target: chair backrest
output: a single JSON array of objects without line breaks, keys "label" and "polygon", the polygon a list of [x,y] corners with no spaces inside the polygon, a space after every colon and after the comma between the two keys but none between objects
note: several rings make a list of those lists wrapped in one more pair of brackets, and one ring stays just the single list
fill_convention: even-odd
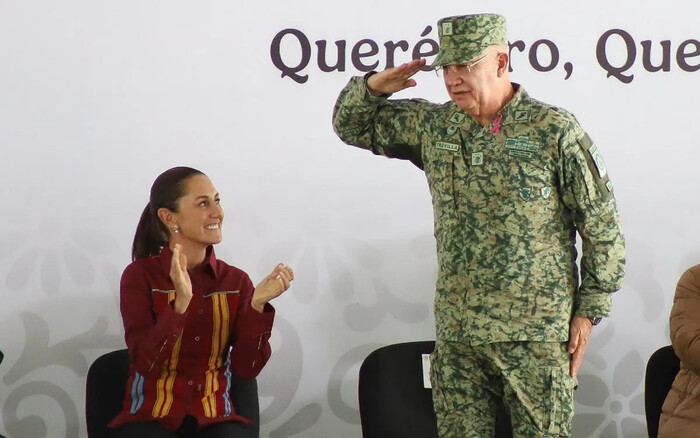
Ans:
[{"label": "chair backrest", "polygon": [[[129,357],[128,350],[124,349],[106,353],[94,361],[88,372],[86,386],[86,418],[88,438],[105,438],[109,437],[107,425],[121,410],[125,393],[129,370]],[[253,421],[249,428],[252,438],[259,438],[259,410],[258,389],[256,379],[242,379],[234,374],[232,379],[231,398],[237,413]]]},{"label": "chair backrest", "polygon": [[107,425],[121,410],[125,393],[129,370],[129,359],[128,350],[124,349],[106,353],[95,360],[88,370],[86,386],[86,418],[88,438],[107,438]]},{"label": "chair backrest", "polygon": [[[358,396],[363,438],[438,438],[437,427],[432,398],[432,390],[424,388],[423,378],[422,355],[432,353],[435,346],[435,341],[419,341],[391,345],[380,348],[371,353],[362,363],[359,373]],[[496,425],[496,437],[512,437],[508,416],[500,416]]]},{"label": "chair backrest", "polygon": [[676,355],[671,345],[659,348],[652,354],[647,364],[645,379],[645,411],[647,423],[648,434],[650,438],[656,438],[658,434],[659,421],[661,413],[661,409],[664,402],[674,380],[680,368],[680,360]]},{"label": "chair backrest", "polygon": [[[0,353],[0,363],[2,362],[4,358],[4,355],[1,350]],[[0,434],[0,438],[5,438],[5,436]]]}]

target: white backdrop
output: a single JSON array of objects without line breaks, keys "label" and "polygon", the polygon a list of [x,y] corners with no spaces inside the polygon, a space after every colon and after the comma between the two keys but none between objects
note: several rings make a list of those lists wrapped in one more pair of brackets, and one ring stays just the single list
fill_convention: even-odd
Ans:
[{"label": "white backdrop", "polygon": [[[522,83],[532,96],[573,111],[602,150],[614,181],[629,250],[625,287],[614,297],[614,315],[597,327],[581,372],[574,437],[644,437],[643,372],[649,354],[669,341],[667,320],[676,280],[685,268],[700,261],[700,236],[693,228],[700,209],[693,193],[700,184],[696,132],[700,86],[700,55],[700,3],[688,0],[663,3],[647,0],[569,2],[405,1],[306,2],[25,0],[0,2],[0,275],[0,346],[6,357],[0,368],[0,432],[13,438],[84,437],[84,389],[87,367],[98,355],[124,346],[118,306],[118,278],[128,261],[132,235],[153,179],[163,170],[181,164],[198,167],[210,176],[221,193],[226,214],[223,240],[216,253],[259,280],[280,260],[297,268],[294,288],[275,302],[278,310],[271,361],[260,377],[263,437],[361,437],[356,395],[358,365],[377,345],[434,338],[432,303],[436,267],[430,198],[423,174],[409,163],[383,159],[340,143],[330,125],[332,106],[343,85],[365,65],[387,66],[387,42],[394,42],[396,64],[409,60],[415,48],[429,52],[439,17],[494,11],[507,16],[511,43],[520,42],[512,52],[513,80]],[[447,100],[441,81],[431,72],[418,74],[419,86],[401,95]],[[339,40],[346,41],[340,70],[322,71],[322,65],[337,66]]]}]

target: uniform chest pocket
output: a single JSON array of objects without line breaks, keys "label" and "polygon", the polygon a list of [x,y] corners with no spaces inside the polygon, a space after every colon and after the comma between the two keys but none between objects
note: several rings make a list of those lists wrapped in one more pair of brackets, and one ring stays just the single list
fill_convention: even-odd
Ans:
[{"label": "uniform chest pocket", "polygon": [[445,212],[445,208],[451,211],[455,209],[455,185],[458,181],[460,177],[460,171],[455,164],[455,160],[459,158],[459,151],[438,150],[428,156],[425,162],[425,170],[433,200],[434,207],[440,212]]},{"label": "uniform chest pocket", "polygon": [[563,213],[561,210],[559,189],[555,170],[546,165],[525,160],[513,158],[504,162],[500,165],[496,164],[491,170],[494,183],[494,198],[498,200],[493,206],[495,223],[510,234],[525,236],[532,236],[543,233],[555,218],[560,218]]}]

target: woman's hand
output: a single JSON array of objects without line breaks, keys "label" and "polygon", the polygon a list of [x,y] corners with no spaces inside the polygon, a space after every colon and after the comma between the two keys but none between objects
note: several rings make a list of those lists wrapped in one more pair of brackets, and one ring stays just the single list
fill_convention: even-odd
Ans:
[{"label": "woman's hand", "polygon": [[170,277],[176,290],[176,297],[174,301],[174,308],[176,312],[181,314],[185,312],[187,309],[192,297],[192,286],[190,277],[187,268],[187,259],[185,254],[181,252],[181,248],[179,244],[175,244],[175,245],[171,262]]},{"label": "woman's hand", "polygon": [[253,294],[251,305],[257,312],[262,312],[266,303],[279,296],[289,288],[294,276],[292,268],[281,263],[276,266],[274,270],[257,285]]}]

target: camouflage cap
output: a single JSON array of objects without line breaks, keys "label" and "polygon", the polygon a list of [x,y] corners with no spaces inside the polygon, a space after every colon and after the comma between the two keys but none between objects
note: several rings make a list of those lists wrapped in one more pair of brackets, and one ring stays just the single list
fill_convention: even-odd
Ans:
[{"label": "camouflage cap", "polygon": [[506,33],[506,22],[503,16],[495,14],[476,14],[472,15],[446,17],[438,21],[438,31],[440,43],[439,52],[431,67],[436,67],[467,62],[482,53],[485,48],[492,45],[503,45],[508,44]]}]

